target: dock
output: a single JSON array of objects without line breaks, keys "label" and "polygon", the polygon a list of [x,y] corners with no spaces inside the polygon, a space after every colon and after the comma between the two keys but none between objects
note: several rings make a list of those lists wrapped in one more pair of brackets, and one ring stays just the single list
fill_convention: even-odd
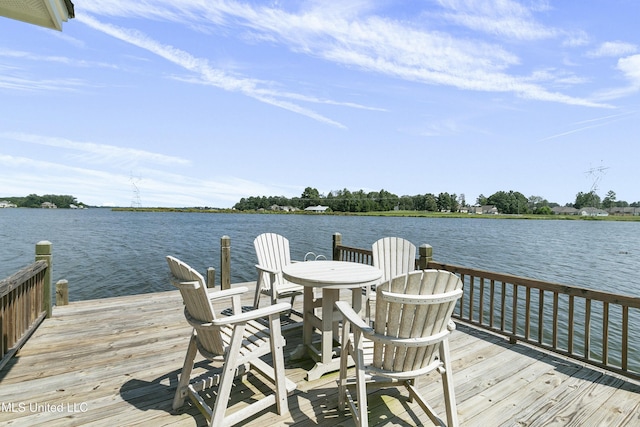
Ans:
[{"label": "dock", "polygon": [[[0,372],[0,424],[10,426],[205,426],[204,417],[189,403],[175,412],[171,406],[177,380],[184,358],[191,331],[184,318],[181,296],[177,291],[164,292],[75,302],[53,308],[52,316],[43,322],[17,354]],[[450,340],[458,414],[462,426],[640,426],[640,382],[518,342],[512,344],[505,338],[457,321],[457,327]],[[349,411],[337,410],[337,372],[329,373],[314,381],[306,381],[305,374],[313,365],[312,360],[290,361],[289,354],[301,341],[300,328],[284,330],[286,340],[285,357],[287,376],[299,386],[289,398],[290,413],[283,417],[268,409],[244,424],[248,426],[353,426]],[[417,405],[409,402],[403,389],[385,389],[369,394],[370,425],[379,426],[433,425]],[[419,384],[436,410],[444,415],[444,405],[438,375],[434,373]],[[239,405],[261,393],[249,380],[235,385],[231,399]],[[245,305],[251,305],[253,293],[249,292]],[[298,298],[295,308],[301,311],[302,298]],[[244,283],[252,290],[256,283]],[[217,312],[226,307],[215,307]]]}]

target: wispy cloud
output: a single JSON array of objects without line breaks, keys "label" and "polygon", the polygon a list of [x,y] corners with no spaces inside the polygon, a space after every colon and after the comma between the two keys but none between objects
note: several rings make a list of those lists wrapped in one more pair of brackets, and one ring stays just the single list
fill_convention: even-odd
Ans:
[{"label": "wispy cloud", "polygon": [[[55,77],[53,72],[48,74],[46,78],[42,77],[41,70],[45,64],[60,64],[80,68],[118,68],[114,64],[76,59],[64,56],[52,55],[38,55],[30,52],[0,48],[0,57],[9,60],[4,64],[0,64],[0,89],[27,92],[75,92],[91,87],[83,78]],[[18,65],[11,65],[14,60]]]},{"label": "wispy cloud", "polygon": [[595,128],[609,125],[634,115],[638,115],[636,111],[632,111],[619,114],[605,116],[587,120],[576,122],[571,125],[576,127],[567,131],[556,134],[541,139],[537,142],[541,142],[554,139]]},{"label": "wispy cloud", "polygon": [[[536,40],[556,37],[563,33],[556,29],[548,27],[536,21],[531,9],[517,2],[508,0],[498,1],[474,0],[439,0],[439,4],[447,11],[441,15],[447,20],[474,30],[503,37],[513,38],[521,40]],[[533,10],[538,11],[546,9],[545,4],[534,5]]]},{"label": "wispy cloud", "polygon": [[[71,194],[77,197],[80,202],[92,205],[114,205],[113,200],[128,200],[133,197],[133,183],[135,183],[142,206],[208,206],[213,199],[231,204],[237,202],[240,198],[260,194],[290,194],[292,189],[276,188],[252,181],[230,177],[216,179],[202,179],[185,175],[147,168],[136,171],[135,180],[129,173],[73,166],[55,162],[24,157],[0,154],[0,165],[5,173],[0,174],[0,188],[11,193],[3,196],[19,196],[33,193],[40,194]],[[32,170],[37,170],[38,174],[32,174]]]},{"label": "wispy cloud", "polygon": [[[376,15],[373,3],[360,2],[351,7],[329,7],[323,2],[302,3],[294,10],[229,1],[206,3],[185,0],[168,2],[157,1],[153,5],[112,2],[104,11],[99,3],[88,2],[85,8],[96,15],[141,16],[181,23],[187,23],[200,31],[224,31],[232,28],[237,35],[258,43],[265,42],[284,45],[293,52],[360,69],[364,72],[381,74],[404,80],[433,85],[445,85],[465,90],[514,93],[522,98],[593,107],[609,107],[608,105],[554,91],[532,82],[530,76],[520,76],[508,73],[512,67],[521,65],[519,57],[498,45],[468,38],[462,39],[431,29],[419,20],[400,20]],[[506,0],[500,2],[440,0],[441,16],[475,31],[528,41],[571,36],[566,31],[548,27],[537,22],[533,13],[548,8],[545,2],[535,2],[528,8],[514,1]],[[234,76],[222,70],[213,68],[203,59],[195,58],[186,52],[154,41],[137,32],[104,24],[83,14],[79,19],[97,29],[156,53],[198,74],[206,83],[228,90],[239,91],[260,100],[337,126],[341,124],[292,102],[293,98],[274,90],[259,80]],[[580,83],[578,78],[564,83]],[[585,40],[581,34],[573,40]]]},{"label": "wispy cloud", "polygon": [[88,15],[82,15],[77,19],[93,28],[158,55],[169,61],[182,67],[187,70],[198,74],[203,83],[230,91],[239,92],[265,103],[285,109],[340,128],[346,128],[343,124],[328,118],[314,111],[288,101],[279,93],[264,87],[268,83],[255,79],[233,76],[223,70],[217,69],[211,66],[207,59],[196,57],[185,51],[169,45],[165,45],[156,41],[139,31],[119,27],[101,22]]},{"label": "wispy cloud", "polygon": [[638,50],[638,46],[633,44],[619,41],[614,41],[612,42],[605,42],[601,44],[596,48],[587,52],[586,56],[591,58],[612,57],[619,57],[627,55],[636,53]]},{"label": "wispy cloud", "polygon": [[82,59],[79,60],[71,57],[55,55],[39,55],[29,52],[5,49],[0,49],[0,57],[25,59],[40,63],[44,62],[49,63],[55,63],[84,68],[109,68],[114,69],[118,68],[116,64],[103,62],[89,61]]},{"label": "wispy cloud", "polygon": [[128,167],[137,162],[144,162],[163,165],[188,165],[190,161],[182,158],[136,149],[119,147],[111,145],[93,143],[89,142],[77,142],[62,138],[49,137],[24,133],[12,132],[0,132],[0,138],[46,146],[61,148],[84,154],[83,160],[98,163],[106,163],[112,166],[120,165],[122,167]]}]

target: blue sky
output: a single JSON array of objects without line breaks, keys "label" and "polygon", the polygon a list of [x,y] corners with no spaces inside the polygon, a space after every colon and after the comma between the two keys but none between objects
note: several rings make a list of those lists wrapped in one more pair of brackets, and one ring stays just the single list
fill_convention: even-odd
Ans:
[{"label": "blue sky", "polygon": [[0,197],[67,193],[90,205],[182,206],[230,207],[243,197],[268,195],[299,196],[307,186],[326,194],[336,190],[388,191],[398,195],[455,193],[473,204],[478,196],[511,190],[563,204],[574,201],[577,193],[595,189],[602,198],[612,189],[620,200],[639,201],[640,69],[640,3],[635,0],[582,1],[444,0],[408,1],[276,1],[266,2],[181,0],[113,1],[74,1],[76,17],[64,24],[62,33],[0,17]]}]

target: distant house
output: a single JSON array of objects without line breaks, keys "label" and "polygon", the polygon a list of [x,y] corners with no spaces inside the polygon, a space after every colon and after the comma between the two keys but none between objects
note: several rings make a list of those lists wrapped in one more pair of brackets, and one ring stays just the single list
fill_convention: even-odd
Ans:
[{"label": "distant house", "polygon": [[473,206],[469,208],[469,213],[476,214],[492,214],[496,215],[499,213],[497,208],[493,205],[486,205],[482,206]]},{"label": "distant house", "polygon": [[608,209],[608,213],[611,215],[632,216],[639,216],[640,214],[640,207],[616,207]]},{"label": "distant house", "polygon": [[609,214],[605,211],[604,210],[592,207],[584,207],[578,210],[579,215],[584,216],[608,216]]},{"label": "distant house", "polygon": [[314,212],[319,213],[324,213],[330,207],[326,206],[316,205],[318,206],[310,206],[304,209],[306,211]]},{"label": "distant house", "polygon": [[572,207],[561,207],[560,206],[552,208],[552,212],[557,215],[576,215],[578,214],[578,210],[576,208]]},{"label": "distant house", "polygon": [[18,207],[14,204],[8,201],[4,200],[5,201],[0,201],[0,208],[15,208]]},{"label": "distant house", "polygon": [[48,209],[56,209],[57,207],[54,203],[50,202],[44,202],[41,204],[41,208]]},{"label": "distant house", "polygon": [[269,206],[269,210],[276,211],[293,212],[299,210],[296,208],[291,206],[287,206],[275,205],[276,204]]}]

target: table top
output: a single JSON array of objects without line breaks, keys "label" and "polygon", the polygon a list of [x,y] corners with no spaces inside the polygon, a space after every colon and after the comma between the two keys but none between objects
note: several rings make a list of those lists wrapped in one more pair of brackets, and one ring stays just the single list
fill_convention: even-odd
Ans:
[{"label": "table top", "polygon": [[375,267],[366,264],[342,261],[319,260],[317,261],[299,262],[288,265],[283,268],[283,277],[290,282],[306,286],[333,289],[348,289],[377,284],[382,277],[382,271]]}]

